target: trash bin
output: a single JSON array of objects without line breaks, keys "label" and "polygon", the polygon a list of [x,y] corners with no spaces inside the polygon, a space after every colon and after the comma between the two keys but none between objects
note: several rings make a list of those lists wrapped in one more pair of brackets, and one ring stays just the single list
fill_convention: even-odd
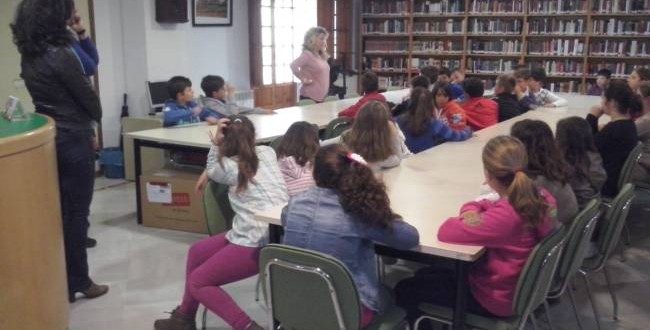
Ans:
[{"label": "trash bin", "polygon": [[100,162],[104,167],[104,174],[106,178],[120,179],[124,177],[124,165],[123,152],[119,147],[103,148],[100,153]]}]

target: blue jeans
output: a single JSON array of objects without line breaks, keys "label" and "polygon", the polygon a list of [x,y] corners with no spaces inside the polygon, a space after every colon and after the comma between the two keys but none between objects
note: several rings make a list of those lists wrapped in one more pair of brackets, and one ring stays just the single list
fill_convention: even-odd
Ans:
[{"label": "blue jeans", "polygon": [[85,290],[91,285],[87,260],[86,245],[87,233],[89,224],[88,220],[94,185],[94,152],[92,142],[92,130],[74,130],[57,128],[56,142],[59,184],[61,209],[62,215],[67,273],[68,289],[70,294]]}]

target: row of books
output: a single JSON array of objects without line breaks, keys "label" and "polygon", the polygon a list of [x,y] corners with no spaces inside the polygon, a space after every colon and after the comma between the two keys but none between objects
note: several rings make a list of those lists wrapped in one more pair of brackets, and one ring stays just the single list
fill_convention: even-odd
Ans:
[{"label": "row of books", "polygon": [[455,53],[462,54],[464,50],[463,44],[462,40],[451,40],[434,40],[420,41],[422,40],[413,41],[413,51],[416,52],[443,53]]},{"label": "row of books", "polygon": [[568,81],[554,81],[546,84],[546,88],[554,92],[571,93],[581,93],[586,91],[585,86],[580,81],[574,80],[570,80]]},{"label": "row of books", "polygon": [[407,52],[409,48],[409,44],[408,40],[366,40],[364,44],[365,46],[365,51],[370,52]]},{"label": "row of books", "polygon": [[473,0],[470,5],[469,9],[470,13],[522,13],[524,10],[523,0]]},{"label": "row of books", "polygon": [[427,66],[446,67],[452,69],[461,67],[461,62],[457,59],[445,59],[435,58],[417,57],[413,57],[411,63],[413,68],[421,68]]},{"label": "row of books", "polygon": [[408,82],[407,77],[408,76],[405,75],[401,76],[380,76],[378,79],[378,85],[380,89],[387,89],[392,87],[403,88],[407,88],[408,86]]},{"label": "row of books", "polygon": [[406,33],[407,31],[408,24],[407,20],[393,19],[382,21],[379,22],[375,21],[364,22],[361,27],[362,33]]},{"label": "row of books", "polygon": [[612,18],[608,19],[597,19],[592,21],[592,33],[602,35],[606,34],[609,35],[650,35],[650,22],[647,20],[625,20],[621,19]]},{"label": "row of books", "polygon": [[492,33],[499,32],[497,33],[516,34],[520,34],[522,30],[522,20],[518,19],[513,20],[495,19],[475,19],[477,18],[469,20],[470,24],[469,31],[476,34],[481,33]]},{"label": "row of books", "polygon": [[593,4],[592,9],[594,12],[605,13],[629,13],[642,12],[650,10],[650,0],[593,0]]},{"label": "row of books", "polygon": [[585,33],[586,21],[583,19],[561,19],[553,17],[551,18],[540,18],[532,19],[528,22],[529,30],[529,34],[547,34],[551,33],[560,34],[581,34]]},{"label": "row of books", "polygon": [[419,20],[414,22],[413,25],[414,32],[419,33],[427,33],[450,34],[458,34],[464,32],[463,24],[463,20],[449,19],[445,21],[439,21],[434,20],[430,21],[421,21]]},{"label": "row of books", "polygon": [[519,40],[503,40],[505,39],[497,40],[477,40],[469,39],[468,44],[472,54],[521,54],[522,50],[523,43]]},{"label": "row of books", "polygon": [[564,60],[545,60],[537,62],[531,62],[532,67],[543,67],[548,75],[557,76],[566,76],[570,77],[575,76],[582,76],[584,71],[584,64],[582,60],[571,60],[568,59]]},{"label": "row of books", "polygon": [[517,65],[517,61],[513,60],[509,60],[499,59],[495,60],[487,59],[480,59],[468,58],[467,63],[467,71],[471,73],[511,73],[516,65]]},{"label": "row of books", "polygon": [[650,48],[650,40],[619,40],[615,41],[605,40],[593,42],[589,45],[590,55],[601,56],[650,56],[649,52]]},{"label": "row of books", "polygon": [[464,13],[464,0],[446,0],[430,1],[416,1],[414,8],[414,12],[424,14],[437,13],[455,13],[460,14]]},{"label": "row of books", "polygon": [[409,6],[408,8],[409,1],[402,0],[390,1],[382,1],[373,0],[369,1],[363,1],[363,9],[362,13],[367,14],[407,14],[409,11]]},{"label": "row of books", "polygon": [[599,63],[592,63],[594,62],[588,64],[588,71],[591,76],[595,76],[598,71],[602,69],[607,69],[611,71],[613,77],[620,78],[624,78],[630,75],[635,68],[642,66],[650,68],[650,65],[641,65],[624,62],[608,62],[604,61]]},{"label": "row of books", "polygon": [[528,44],[528,53],[532,55],[573,55],[575,56],[584,54],[585,45],[583,39],[574,38],[576,39],[549,39],[530,41]]},{"label": "row of books", "polygon": [[587,0],[529,0],[529,13],[578,13],[587,11]]},{"label": "row of books", "polygon": [[382,70],[386,71],[395,70],[403,70],[407,69],[408,65],[408,58],[392,57],[386,57],[388,58],[380,57],[365,57],[365,66],[370,68],[373,70]]}]

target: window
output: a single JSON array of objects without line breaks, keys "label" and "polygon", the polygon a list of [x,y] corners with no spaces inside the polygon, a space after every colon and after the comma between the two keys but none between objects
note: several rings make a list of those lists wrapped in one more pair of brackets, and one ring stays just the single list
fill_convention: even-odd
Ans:
[{"label": "window", "polygon": [[317,0],[261,0],[260,5],[261,44],[262,84],[267,85],[286,83],[295,81],[289,65],[301,53],[304,34],[309,28],[316,26],[317,16]]}]

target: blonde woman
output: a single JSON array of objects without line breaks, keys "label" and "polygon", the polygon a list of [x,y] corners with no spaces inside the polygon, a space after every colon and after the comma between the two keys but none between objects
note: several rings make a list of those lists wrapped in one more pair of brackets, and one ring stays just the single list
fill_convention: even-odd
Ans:
[{"label": "blonde woman", "polygon": [[302,54],[292,62],[290,66],[294,75],[301,81],[302,85],[300,89],[300,99],[310,99],[318,103],[323,102],[329,90],[329,74],[330,68],[327,62],[329,55],[326,50],[327,44],[328,33],[326,29],[321,27],[312,27],[305,34]]}]

